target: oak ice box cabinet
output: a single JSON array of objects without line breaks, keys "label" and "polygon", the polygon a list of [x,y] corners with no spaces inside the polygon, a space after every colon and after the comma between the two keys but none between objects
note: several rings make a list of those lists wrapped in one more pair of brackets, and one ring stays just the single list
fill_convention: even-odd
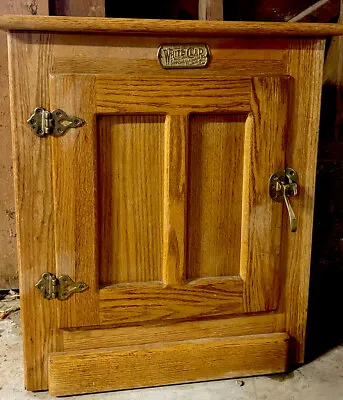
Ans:
[{"label": "oak ice box cabinet", "polygon": [[19,257],[26,388],[33,391],[47,389],[55,396],[280,372],[303,361],[307,308],[319,113],[325,36],[343,33],[341,26],[327,24],[245,23],[186,21],[113,20],[98,18],[81,18],[0,16],[0,27],[9,31],[9,61]]}]

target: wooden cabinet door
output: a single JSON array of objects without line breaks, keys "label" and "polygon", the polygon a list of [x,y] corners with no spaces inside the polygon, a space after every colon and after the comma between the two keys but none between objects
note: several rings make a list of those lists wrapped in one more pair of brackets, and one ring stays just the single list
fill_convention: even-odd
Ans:
[{"label": "wooden cabinet door", "polygon": [[55,223],[55,245],[57,272],[86,283],[90,289],[58,304],[60,328],[106,325],[144,324],[148,322],[183,321],[275,310],[279,302],[281,270],[283,205],[272,201],[267,193],[270,174],[284,168],[289,116],[290,77],[191,79],[161,79],[117,76],[57,75],[51,78],[51,101],[53,109],[58,107],[85,120],[85,125],[53,140],[53,172]]},{"label": "wooden cabinet door", "polygon": [[[246,78],[163,78],[108,75],[56,75],[50,79],[51,106],[86,120],[85,125],[53,140],[52,148],[56,267],[58,275],[68,274],[73,280],[88,284],[88,290],[56,303],[58,323],[62,337],[62,351],[50,354],[49,390],[58,395],[232,376],[285,370],[287,363],[288,336],[284,333],[264,334],[268,324],[274,325],[269,332],[275,332],[275,312],[279,305],[282,263],[282,229],[288,229],[287,220],[283,222],[283,205],[270,200],[268,188],[271,173],[285,168],[292,78],[285,76]],[[106,364],[119,371],[116,380],[103,369]],[[233,325],[225,322],[233,314],[244,318]],[[229,336],[252,334],[250,339],[233,339]],[[260,321],[250,313],[263,313],[263,328]]]}]

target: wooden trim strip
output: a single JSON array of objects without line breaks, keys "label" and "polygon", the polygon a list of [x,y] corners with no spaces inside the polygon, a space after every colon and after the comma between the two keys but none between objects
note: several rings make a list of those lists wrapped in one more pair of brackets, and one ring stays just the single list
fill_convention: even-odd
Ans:
[{"label": "wooden trim strip", "polygon": [[[292,344],[290,350],[290,362],[294,364],[304,362],[304,357],[306,328],[311,257],[314,201],[319,122],[322,86],[325,40],[316,41],[300,41],[291,43],[288,55],[289,74],[294,77],[296,83],[293,92],[292,121],[292,134],[288,136],[286,159],[286,165],[290,166],[298,172],[300,189],[298,195],[292,199],[292,206],[299,222],[297,233],[292,233],[288,230],[283,233],[284,252],[283,257],[283,269],[286,275],[285,280],[285,301],[287,331],[292,337]],[[306,76],[306,81],[302,78]]]},{"label": "wooden trim strip", "polygon": [[186,154],[188,130],[188,116],[173,116],[167,115],[166,118],[164,138],[164,197],[163,228],[163,282],[166,284],[183,284],[185,277],[185,226],[186,204],[186,195],[187,191],[186,186]]},{"label": "wooden trim strip", "polygon": [[215,113],[228,112],[245,113],[250,112],[251,80],[246,77],[229,77],[221,79],[217,77],[202,77],[198,79],[183,77],[161,77],[151,76],[97,75],[96,79],[97,113],[102,114],[127,113],[168,113],[176,115],[186,115],[190,113],[211,112]]},{"label": "wooden trim strip", "polygon": [[77,282],[85,282],[89,287],[85,293],[72,296],[66,301],[57,302],[59,324],[59,328],[86,326],[98,324],[99,291],[98,286],[97,211],[96,180],[96,128],[95,111],[96,105],[94,101],[95,80],[94,76],[84,75],[73,76],[69,75],[50,75],[50,102],[52,109],[60,108],[75,116],[82,118],[86,123],[82,128],[70,130],[67,134],[52,141],[52,155],[54,198],[56,271],[58,276],[64,274],[68,275]]},{"label": "wooden trim strip", "polygon": [[61,330],[63,343],[62,351],[74,350],[83,350],[107,347],[134,346],[165,341],[172,342],[181,340],[191,340],[218,337],[239,336],[255,334],[265,334],[285,331],[285,315],[277,313],[269,313],[265,314],[244,316],[233,316],[223,319],[192,321],[178,323],[154,324],[139,326],[98,328],[88,329],[65,329]]},{"label": "wooden trim strip", "polygon": [[192,340],[173,343],[161,343],[137,346],[54,353],[50,354],[49,371],[49,390],[51,394],[57,396],[161,385],[197,381],[282,372],[287,369],[287,360],[289,337],[284,333],[274,333],[274,334]]},{"label": "wooden trim strip", "polygon": [[161,35],[188,36],[253,36],[294,36],[321,37],[343,35],[343,24],[325,23],[291,23],[279,22],[211,21],[156,20],[140,19],[113,19],[97,17],[65,17],[59,16],[53,17],[35,16],[0,15],[0,29],[8,31],[51,31],[76,32],[106,32],[116,34],[150,35],[155,34]]},{"label": "wooden trim strip", "polygon": [[268,193],[268,184],[270,176],[275,172],[285,168],[286,135],[289,130],[289,100],[293,79],[288,76],[253,77],[251,104],[252,110],[247,122],[244,148],[243,197],[242,223],[241,264],[241,277],[246,280],[244,305],[246,312],[270,311],[276,309],[279,302],[280,293],[281,271],[280,252],[282,247],[281,234],[283,229],[289,230],[288,220],[283,224],[283,205],[272,201]]}]

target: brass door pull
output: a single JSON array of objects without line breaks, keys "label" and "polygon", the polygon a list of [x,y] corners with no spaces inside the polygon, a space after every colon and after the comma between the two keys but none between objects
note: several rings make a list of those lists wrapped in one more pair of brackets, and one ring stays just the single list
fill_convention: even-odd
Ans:
[{"label": "brass door pull", "polygon": [[280,202],[285,202],[287,209],[289,217],[291,232],[295,232],[297,229],[297,221],[289,199],[289,197],[297,195],[297,191],[298,175],[295,170],[291,168],[287,168],[283,171],[278,171],[270,177],[269,186],[269,194],[273,201]]}]

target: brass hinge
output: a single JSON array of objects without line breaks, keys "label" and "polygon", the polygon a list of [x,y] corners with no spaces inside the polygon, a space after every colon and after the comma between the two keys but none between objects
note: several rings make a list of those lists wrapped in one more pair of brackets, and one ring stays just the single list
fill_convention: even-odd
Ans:
[{"label": "brass hinge", "polygon": [[63,135],[69,128],[76,128],[82,126],[85,122],[81,118],[67,115],[63,110],[57,109],[51,112],[41,107],[36,107],[34,112],[27,121],[27,122],[32,128],[38,136],[42,137],[50,135],[58,137]]},{"label": "brass hinge", "polygon": [[45,299],[52,299],[56,298],[60,300],[64,300],[68,298],[72,294],[77,292],[81,292],[87,289],[88,285],[84,283],[80,282],[75,282],[67,275],[61,275],[58,279],[55,275],[48,272],[42,274],[41,279],[37,282],[35,286],[40,292]]}]

